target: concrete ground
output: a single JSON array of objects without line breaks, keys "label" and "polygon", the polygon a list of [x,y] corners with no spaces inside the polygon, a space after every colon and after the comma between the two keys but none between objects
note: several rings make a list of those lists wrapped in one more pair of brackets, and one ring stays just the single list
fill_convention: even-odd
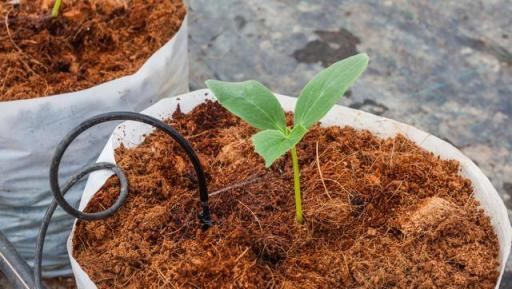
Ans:
[{"label": "concrete ground", "polygon": [[[367,52],[371,58],[370,68],[340,103],[414,125],[454,144],[478,164],[500,193],[508,207],[512,209],[512,30],[512,6],[509,0],[419,0],[415,1],[399,0],[222,0],[216,1],[186,0],[189,5],[191,89],[203,88],[205,79],[238,80],[259,79],[277,92],[296,96],[302,87],[316,72],[333,62],[359,51]],[[512,261],[509,260],[506,274],[500,288],[512,288]],[[0,279],[1,289],[6,286]]]}]

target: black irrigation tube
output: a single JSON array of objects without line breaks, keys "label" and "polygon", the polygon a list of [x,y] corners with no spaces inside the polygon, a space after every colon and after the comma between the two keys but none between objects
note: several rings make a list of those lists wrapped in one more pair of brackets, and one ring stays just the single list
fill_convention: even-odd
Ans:
[{"label": "black irrigation tube", "polygon": [[10,243],[4,235],[0,231],[0,272],[4,273],[5,276],[9,282],[11,284],[17,289],[30,289],[34,288],[33,271],[27,263],[23,258],[16,250],[14,246]]},{"label": "black irrigation tube", "polygon": [[[184,149],[193,165],[197,176],[199,189],[200,202],[202,210],[199,216],[202,228],[207,230],[212,224],[208,202],[208,194],[206,178],[203,169],[197,156],[189,142],[170,126],[155,118],[142,114],[130,112],[110,112],[93,117],[83,122],[77,127],[67,134],[63,140],[58,145],[51,163],[50,172],[50,187],[55,199],[52,202],[45,214],[38,236],[36,246],[34,270],[34,285],[36,289],[43,289],[42,282],[42,269],[41,269],[43,249],[45,236],[52,216],[57,206],[61,207],[69,214],[78,219],[87,221],[103,219],[108,217],[115,213],[123,204],[128,194],[128,181],[124,173],[117,165],[109,163],[98,163],[90,165],[84,168],[70,179],[61,190],[58,178],[59,168],[60,163],[65,152],[74,139],[89,128],[102,123],[112,121],[136,121],[151,125],[163,131],[174,139]],[[107,169],[113,171],[118,178],[120,182],[121,189],[119,197],[113,205],[104,211],[93,213],[84,213],[72,207],[64,198],[64,194],[79,181],[92,172]]]}]

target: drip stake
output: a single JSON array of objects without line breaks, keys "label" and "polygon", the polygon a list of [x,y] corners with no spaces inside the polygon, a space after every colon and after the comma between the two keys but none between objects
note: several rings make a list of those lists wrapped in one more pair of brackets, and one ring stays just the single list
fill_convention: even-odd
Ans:
[{"label": "drip stake", "polygon": [[[197,176],[201,211],[199,215],[202,229],[207,230],[212,224],[208,202],[208,194],[206,178],[198,157],[190,144],[186,139],[170,126],[155,118],[143,114],[131,112],[110,112],[93,117],[83,122],[64,137],[57,147],[51,163],[49,178],[51,190],[54,196],[54,199],[45,214],[37,239],[35,256],[34,273],[35,289],[43,289],[42,282],[42,272],[41,270],[44,241],[47,230],[53,214],[58,205],[61,207],[70,215],[78,219],[85,221],[104,219],[112,215],[122,206],[128,195],[128,181],[125,174],[120,167],[115,164],[102,162],[89,165],[85,167],[71,178],[61,189],[58,178],[59,168],[62,158],[66,150],[76,137],[88,129],[102,123],[112,121],[135,121],[151,125],[163,131],[175,140],[185,151],[193,165]],[[119,180],[121,189],[119,197],[112,206],[102,211],[94,213],[85,213],[74,208],[64,199],[64,194],[72,187],[79,182],[86,176],[91,173],[100,170],[112,170]]]}]

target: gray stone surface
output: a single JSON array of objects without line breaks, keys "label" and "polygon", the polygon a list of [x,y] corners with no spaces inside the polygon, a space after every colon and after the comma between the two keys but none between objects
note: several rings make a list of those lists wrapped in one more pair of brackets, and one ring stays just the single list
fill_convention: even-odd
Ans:
[{"label": "gray stone surface", "polygon": [[[360,51],[367,52],[371,58],[370,67],[342,104],[392,118],[421,128],[452,143],[477,163],[501,194],[508,207],[512,207],[512,2],[508,0],[452,0],[448,1],[370,0],[222,0],[214,1],[188,0],[190,14],[191,89],[204,88],[204,79],[238,80],[259,79],[277,92],[296,96],[304,84],[320,69],[336,60]],[[512,288],[512,261],[509,260],[508,271],[501,288]]]}]

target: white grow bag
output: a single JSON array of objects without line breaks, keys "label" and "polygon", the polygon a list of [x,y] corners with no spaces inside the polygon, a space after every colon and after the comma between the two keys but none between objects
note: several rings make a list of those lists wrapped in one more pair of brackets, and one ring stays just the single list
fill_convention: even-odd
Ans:
[{"label": "white grow bag", "polygon": [[[172,39],[151,56],[135,74],[116,79],[81,91],[33,99],[5,102],[0,102],[0,229],[14,245],[19,253],[32,265],[36,238],[43,215],[53,197],[49,190],[48,172],[52,155],[57,145],[67,132],[89,117],[112,111],[139,111],[164,98],[188,92],[188,42],[187,17]],[[45,276],[54,276],[71,273],[65,246],[65,241],[73,223],[73,218],[67,215],[61,210],[57,210],[52,220],[47,238],[43,265]],[[112,131],[112,126],[103,126],[95,129],[76,140],[70,147],[60,170],[62,182],[86,164],[94,162]],[[83,186],[72,189],[67,195],[66,199],[76,206],[81,198]]]},{"label": "white grow bag", "polygon": [[[498,237],[500,248],[499,254],[500,268],[500,277],[495,288],[498,289],[511,248],[512,236],[512,228],[510,224],[506,208],[502,200],[488,179],[473,162],[452,145],[432,135],[411,126],[392,120],[361,111],[337,105],[320,121],[326,126],[332,125],[351,126],[357,129],[366,129],[381,137],[391,137],[399,133],[404,135],[423,148],[446,159],[454,159],[460,162],[462,175],[472,180],[476,199],[481,203],[485,211],[491,218],[492,224]],[[134,147],[141,143],[146,135],[153,130],[150,126],[134,122],[128,121],[118,126],[113,133],[97,161],[115,163],[114,150],[122,143],[127,147]],[[214,99],[208,90],[199,90],[174,98],[165,99],[146,109],[142,113],[161,119],[170,118],[179,103],[182,112],[187,113],[207,99]],[[112,174],[107,171],[98,171],[91,174],[86,185],[79,208],[83,210],[94,195]],[[73,271],[79,289],[97,289],[96,285],[82,269],[72,255],[72,241],[75,227],[72,232],[67,245]],[[295,106],[296,98],[278,95],[278,99],[286,111],[293,111]]]}]

